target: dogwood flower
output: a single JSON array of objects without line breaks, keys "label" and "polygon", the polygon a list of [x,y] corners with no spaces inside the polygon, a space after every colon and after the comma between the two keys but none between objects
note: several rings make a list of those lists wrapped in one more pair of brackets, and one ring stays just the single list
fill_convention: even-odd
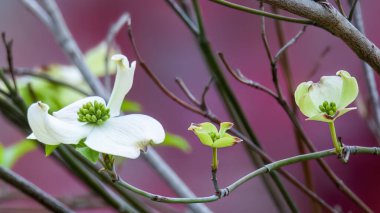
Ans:
[{"label": "dogwood flower", "polygon": [[359,90],[356,79],[350,75],[347,71],[341,70],[336,73],[336,76],[322,76],[318,83],[314,83],[311,81],[301,83],[297,88],[295,92],[295,101],[303,114],[308,117],[307,120],[313,120],[325,122],[333,122],[337,118],[350,111],[355,109],[357,107],[345,108],[356,99]]},{"label": "dogwood flower", "polygon": [[239,138],[231,135],[225,132],[228,130],[233,127],[233,123],[229,122],[221,122],[219,132],[217,129],[212,123],[208,122],[198,124],[192,123],[188,129],[189,130],[194,132],[198,137],[202,144],[214,148],[222,148],[231,146],[237,144],[237,143],[243,141]]},{"label": "dogwood flower", "polygon": [[163,142],[165,137],[165,133],[161,124],[156,120],[150,116],[139,114],[134,114],[119,116],[123,99],[132,87],[134,73],[136,65],[135,60],[130,64],[127,58],[123,55],[117,54],[111,58],[117,64],[117,72],[115,81],[111,96],[107,104],[103,98],[95,96],[83,98],[69,105],[58,111],[48,114],[49,106],[41,102],[34,103],[28,109],[27,117],[30,126],[33,132],[28,138],[37,140],[47,145],[72,144],[77,144],[84,139],[84,144],[96,151],[103,153],[130,158],[137,158],[140,154],[141,150],[146,151],[146,147],[152,143],[157,144]]}]

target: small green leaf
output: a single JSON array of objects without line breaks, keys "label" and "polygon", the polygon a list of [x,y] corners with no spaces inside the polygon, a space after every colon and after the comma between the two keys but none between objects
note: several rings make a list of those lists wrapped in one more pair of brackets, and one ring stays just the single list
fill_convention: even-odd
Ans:
[{"label": "small green leaf", "polygon": [[122,102],[121,111],[124,112],[140,112],[141,110],[141,105],[139,103],[131,101],[125,100]]},{"label": "small green leaf", "polygon": [[58,148],[59,145],[49,145],[45,144],[45,156],[47,156],[51,155],[56,148]]},{"label": "small green leaf", "polygon": [[93,163],[96,163],[98,161],[99,157],[99,152],[98,152],[87,147],[79,147],[81,148],[76,148],[77,151],[81,154],[87,159]]},{"label": "small green leaf", "polygon": [[183,138],[179,136],[172,134],[167,133],[165,139],[163,143],[159,144],[160,145],[174,147],[179,149],[187,153],[188,153],[191,151],[191,147],[187,141]]},{"label": "small green leaf", "polygon": [[1,165],[5,167],[6,168],[11,168],[17,161],[18,160],[26,154],[36,149],[36,144],[34,141],[25,139],[19,142],[8,147],[4,148],[2,148],[3,150]]}]

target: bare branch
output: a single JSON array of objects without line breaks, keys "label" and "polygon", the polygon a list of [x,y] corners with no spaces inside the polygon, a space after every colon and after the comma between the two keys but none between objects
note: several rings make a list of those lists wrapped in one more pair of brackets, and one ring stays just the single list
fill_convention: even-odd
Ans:
[{"label": "bare branch", "polygon": [[[377,128],[371,128],[371,129],[376,137],[378,143],[380,144],[380,130],[379,132],[380,124],[380,101],[375,78],[373,71],[369,65],[367,63],[363,62],[363,67],[365,75],[365,79],[368,87],[369,99],[371,106],[372,111],[374,115],[370,117],[374,120],[375,126]],[[356,5],[356,11],[353,15],[354,22],[358,29],[364,34],[365,34],[365,30],[364,23],[362,17],[362,13],[361,9],[360,2],[354,2],[352,0],[349,2],[353,2]]]},{"label": "bare branch", "polygon": [[106,97],[105,91],[102,85],[98,79],[92,74],[88,67],[84,62],[83,55],[82,53],[67,27],[65,22],[59,9],[54,0],[44,0],[45,12],[38,4],[35,0],[23,0],[23,4],[45,24],[49,29],[52,33],[54,37],[70,61],[78,67],[83,76],[86,80],[93,91],[97,94],[103,97]]},{"label": "bare branch", "polygon": [[296,42],[305,31],[307,26],[305,26],[307,25],[303,26],[301,30],[290,40],[282,47],[281,48],[277,53],[274,58],[272,63],[277,63],[282,54],[292,45]]},{"label": "bare branch", "polygon": [[62,203],[39,188],[22,177],[12,171],[7,169],[0,166],[0,178],[13,186],[44,206],[48,209],[54,212],[67,213],[72,213],[74,212]]},{"label": "bare branch", "polygon": [[262,0],[264,2],[277,7],[285,10],[289,12],[309,19],[315,22],[319,26],[325,29],[341,39],[343,41],[357,54],[357,56],[365,61],[373,67],[377,73],[380,73],[380,49],[372,42],[367,38],[357,29],[343,16],[337,11],[333,8],[331,9],[327,9],[321,5],[313,1],[297,0]]},{"label": "bare branch", "polygon": [[292,23],[309,24],[307,25],[313,24],[313,22],[309,20],[304,19],[300,19],[284,16],[255,9],[247,7],[237,4],[228,1],[222,0],[208,0],[210,1],[221,5],[227,7],[238,10],[244,12],[253,14],[261,16],[275,19],[283,21],[292,22]]}]

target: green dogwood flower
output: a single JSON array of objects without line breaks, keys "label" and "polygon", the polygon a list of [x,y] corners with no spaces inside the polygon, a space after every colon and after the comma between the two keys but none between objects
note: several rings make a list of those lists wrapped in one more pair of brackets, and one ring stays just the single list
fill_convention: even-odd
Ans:
[{"label": "green dogwood flower", "polygon": [[325,122],[333,122],[337,118],[350,111],[355,109],[357,107],[345,108],[356,99],[359,91],[357,82],[355,77],[352,77],[347,71],[341,70],[336,73],[336,76],[322,76],[318,83],[314,83],[311,81],[301,83],[297,88],[295,92],[295,101],[303,114],[308,117],[307,120],[313,120]]},{"label": "green dogwood flower", "polygon": [[233,123],[229,122],[223,122],[220,124],[220,128],[218,132],[217,128],[212,123],[208,122],[198,124],[192,123],[188,129],[188,130],[192,131],[197,135],[199,139],[204,145],[214,148],[222,148],[232,146],[242,141],[240,138],[231,135],[225,132],[233,127]]}]

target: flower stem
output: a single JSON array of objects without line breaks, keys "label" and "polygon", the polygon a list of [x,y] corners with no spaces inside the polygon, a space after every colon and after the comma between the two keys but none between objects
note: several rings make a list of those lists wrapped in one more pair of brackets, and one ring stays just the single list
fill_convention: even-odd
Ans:
[{"label": "flower stem", "polygon": [[212,157],[213,155],[212,160],[212,168],[213,170],[217,170],[218,166],[217,152],[217,148],[212,148]]},{"label": "flower stem", "polygon": [[337,138],[336,133],[334,122],[329,122],[329,127],[333,144],[335,148],[336,154],[340,155],[342,152],[342,147],[340,143]]}]

